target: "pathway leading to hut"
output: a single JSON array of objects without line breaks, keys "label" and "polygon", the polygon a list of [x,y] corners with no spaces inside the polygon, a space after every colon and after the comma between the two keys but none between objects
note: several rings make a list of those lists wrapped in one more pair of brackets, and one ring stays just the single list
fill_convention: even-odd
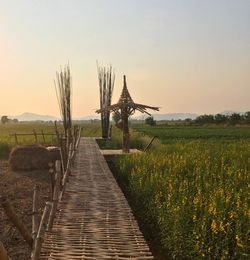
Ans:
[{"label": "pathway leading to hut", "polygon": [[83,259],[98,259],[154,259],[147,245],[130,208],[127,201],[115,180],[94,138],[81,138],[80,144],[77,152],[74,167],[69,178],[63,198],[59,205],[52,232],[47,232],[45,238],[43,245],[40,259]]}]

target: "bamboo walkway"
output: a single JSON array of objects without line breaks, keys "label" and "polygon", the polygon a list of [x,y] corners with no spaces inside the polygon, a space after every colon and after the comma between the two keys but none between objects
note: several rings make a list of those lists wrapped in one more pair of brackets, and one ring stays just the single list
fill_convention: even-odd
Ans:
[{"label": "bamboo walkway", "polygon": [[116,182],[94,138],[81,138],[80,144],[77,153],[74,167],[72,170],[63,198],[59,204],[52,232],[47,232],[45,236],[40,259],[83,259],[89,260],[96,259],[142,259],[154,259],[147,245],[129,206],[122,192]]}]

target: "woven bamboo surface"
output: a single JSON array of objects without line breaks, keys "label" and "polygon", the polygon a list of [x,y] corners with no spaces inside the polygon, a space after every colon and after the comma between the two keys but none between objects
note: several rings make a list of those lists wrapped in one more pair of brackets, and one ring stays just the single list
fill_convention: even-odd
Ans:
[{"label": "woven bamboo surface", "polygon": [[62,200],[59,204],[52,232],[47,232],[45,236],[40,259],[98,259],[154,259],[147,245],[124,195],[117,184],[94,138],[81,138],[73,170],[66,187],[66,190]]}]

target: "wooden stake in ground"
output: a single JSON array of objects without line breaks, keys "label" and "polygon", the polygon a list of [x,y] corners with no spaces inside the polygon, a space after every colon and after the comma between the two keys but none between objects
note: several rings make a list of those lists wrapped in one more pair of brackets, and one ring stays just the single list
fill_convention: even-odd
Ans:
[{"label": "wooden stake in ground", "polygon": [[32,255],[31,259],[34,260],[38,260],[40,255],[41,248],[43,240],[43,238],[47,225],[50,212],[52,204],[51,202],[46,202],[46,204],[43,213],[40,223],[37,235],[35,242],[34,250],[32,251]]},{"label": "wooden stake in ground", "polygon": [[29,245],[31,248],[32,246],[33,240],[31,235],[27,228],[22,222],[15,212],[14,208],[13,207],[9,201],[4,197],[0,197],[1,204],[6,214],[9,218],[12,223],[13,223],[20,233],[24,239]]},{"label": "wooden stake in ground", "polygon": [[[37,235],[39,222],[39,206],[38,202],[39,194],[39,189],[37,185],[35,185],[34,188],[33,198],[33,202],[32,219],[32,234],[33,242],[34,242]],[[34,246],[34,243],[33,244]]]}]

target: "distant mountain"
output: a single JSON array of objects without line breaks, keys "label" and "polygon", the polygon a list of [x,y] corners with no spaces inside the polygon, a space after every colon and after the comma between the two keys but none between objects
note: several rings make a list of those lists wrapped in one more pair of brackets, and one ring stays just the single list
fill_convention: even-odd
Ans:
[{"label": "distant mountain", "polygon": [[24,112],[26,113],[24,113],[20,115],[15,116],[11,116],[8,118],[14,119],[14,118],[19,120],[20,121],[53,121],[58,120],[58,118],[53,116],[47,115],[39,115],[39,114]]},{"label": "distant mountain", "polygon": [[[163,120],[184,120],[188,118],[193,119],[195,119],[198,115],[199,114],[189,113],[169,113],[165,114],[153,114],[151,115],[155,118],[154,119],[158,121]],[[136,116],[138,117],[134,117],[134,119],[140,120],[143,118],[140,116]]]},{"label": "distant mountain", "polygon": [[[10,119],[17,119],[20,121],[52,121],[59,120],[61,119],[54,116],[48,115],[42,115],[33,113],[25,112],[25,113],[15,116],[9,116]],[[190,113],[168,113],[164,114],[152,114],[155,120],[159,121],[164,120],[184,120],[188,118],[192,119],[196,119],[199,115],[200,114]],[[86,115],[88,116],[77,117],[73,117],[73,120],[77,120],[82,121],[86,120],[86,121],[99,119],[100,121],[100,115]],[[219,114],[227,115],[231,115],[234,113],[244,114],[243,112],[233,111],[227,110],[229,111],[224,111]],[[132,117],[132,119],[142,120],[142,118],[146,119],[147,115],[145,113],[144,115],[136,116]]]}]

